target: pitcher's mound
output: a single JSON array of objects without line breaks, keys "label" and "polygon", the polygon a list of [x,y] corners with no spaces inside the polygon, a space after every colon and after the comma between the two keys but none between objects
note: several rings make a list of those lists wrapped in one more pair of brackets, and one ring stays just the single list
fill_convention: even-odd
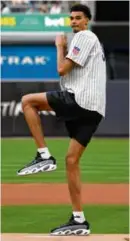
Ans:
[{"label": "pitcher's mound", "polygon": [[47,234],[2,234],[1,237],[1,241],[130,241],[130,238],[125,234],[93,234],[89,236],[79,237],[80,236],[68,236],[64,237],[58,236],[50,236]]}]

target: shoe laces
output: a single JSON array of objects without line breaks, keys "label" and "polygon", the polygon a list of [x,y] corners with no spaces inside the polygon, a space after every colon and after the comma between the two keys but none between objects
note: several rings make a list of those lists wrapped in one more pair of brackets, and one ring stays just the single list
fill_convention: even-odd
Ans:
[{"label": "shoe laces", "polygon": [[73,214],[72,214],[68,222],[69,224],[73,224],[74,220],[74,218]]},{"label": "shoe laces", "polygon": [[72,215],[67,223],[66,223],[61,226],[72,225],[74,224],[74,219],[73,215]]},{"label": "shoe laces", "polygon": [[36,160],[41,157],[40,153],[38,151],[35,158],[35,160]]},{"label": "shoe laces", "polygon": [[34,160],[27,164],[26,167],[30,166],[31,165],[36,164],[42,160],[39,160],[41,157],[39,152],[37,152],[37,154]]}]

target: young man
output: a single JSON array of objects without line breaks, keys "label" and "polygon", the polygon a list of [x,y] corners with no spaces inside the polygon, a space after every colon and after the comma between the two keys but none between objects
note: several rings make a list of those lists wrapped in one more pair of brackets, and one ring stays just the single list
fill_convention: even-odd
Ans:
[{"label": "young man", "polygon": [[37,111],[46,110],[54,110],[59,118],[60,116],[65,122],[70,138],[71,138],[70,143],[66,157],[66,167],[68,182],[68,186],[72,203],[73,211],[72,217],[70,218],[69,222],[51,231],[51,235],[86,235],[90,233],[89,223],[86,220],[82,209],[81,196],[81,189],[79,163],[80,158],[89,142],[93,134],[96,130],[102,118],[105,114],[106,82],[106,67],[104,55],[99,41],[96,35],[87,29],[88,22],[91,18],[91,14],[89,8],[83,5],[76,5],[71,8],[71,26],[75,34],[71,44],[67,55],[65,55],[66,49],[66,40],[64,36],[56,36],[57,58],[57,67],[58,73],[62,76],[60,81],[61,87],[61,91],[55,91],[51,92],[25,95],[22,99],[22,104],[24,115],[38,148],[37,155],[35,159],[29,164],[20,170],[18,171],[18,175],[25,175],[40,172],[51,171],[56,169],[56,161],[54,157],[52,157],[46,145],[42,131],[41,122]]}]

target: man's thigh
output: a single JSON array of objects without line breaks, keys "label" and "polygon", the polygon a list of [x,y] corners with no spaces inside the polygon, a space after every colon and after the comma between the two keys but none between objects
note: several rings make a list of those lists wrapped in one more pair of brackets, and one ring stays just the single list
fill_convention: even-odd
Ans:
[{"label": "man's thigh", "polygon": [[70,138],[72,138],[79,142],[83,147],[86,147],[90,141],[93,135],[97,129],[100,122],[102,118],[101,119],[99,116],[97,120],[90,123],[89,121],[88,123],[86,118],[81,118],[77,120],[75,120],[65,121],[66,127]]},{"label": "man's thigh", "polygon": [[75,103],[74,95],[66,91],[49,91],[51,92],[47,92],[47,96],[48,102],[52,109],[56,112],[56,116],[60,118],[65,121],[66,120],[75,118],[76,113],[75,110],[75,106],[77,106],[76,101]]}]

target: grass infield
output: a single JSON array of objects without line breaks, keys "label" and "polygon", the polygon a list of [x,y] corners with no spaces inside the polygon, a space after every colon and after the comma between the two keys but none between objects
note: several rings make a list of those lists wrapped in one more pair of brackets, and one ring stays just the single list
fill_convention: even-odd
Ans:
[{"label": "grass infield", "polygon": [[[50,230],[66,222],[72,211],[70,206],[66,205],[44,205],[34,206],[28,205],[30,206],[3,206],[1,211],[2,225],[1,229],[2,233],[49,233]],[[85,216],[89,221],[91,225],[91,229],[92,233],[98,233],[96,234],[103,233],[111,234],[126,233],[126,235],[129,231],[128,224],[128,206],[117,206],[119,205],[113,206],[106,206],[102,205],[102,206],[93,205],[93,206],[88,205],[84,206]]]},{"label": "grass infield", "polygon": [[[32,160],[36,154],[36,148],[33,140],[31,139],[2,139],[1,148],[2,152],[1,155],[2,165],[1,163],[2,175],[2,183],[44,183],[48,182],[49,183],[53,182],[57,183],[66,182],[65,167],[65,157],[69,143],[69,139],[65,138],[46,138],[49,149],[52,154],[57,160],[58,168],[56,171],[48,173],[42,173],[37,175],[33,175],[24,177],[19,177],[16,175],[16,171]],[[82,176],[82,181],[89,183],[127,183],[129,174],[128,172],[129,152],[129,144],[128,139],[106,139],[99,138],[97,139],[92,139],[81,159],[80,163]]]}]

